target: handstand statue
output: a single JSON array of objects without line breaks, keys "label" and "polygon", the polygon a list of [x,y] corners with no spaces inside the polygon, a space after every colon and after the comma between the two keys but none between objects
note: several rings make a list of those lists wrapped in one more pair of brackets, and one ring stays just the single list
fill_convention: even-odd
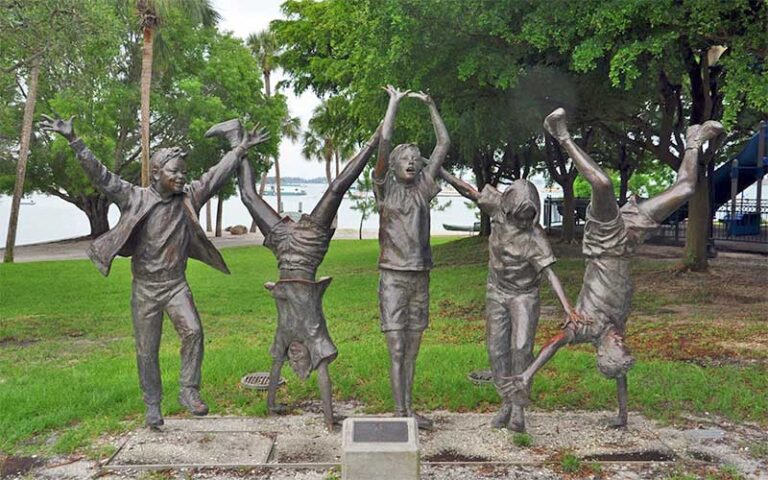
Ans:
[{"label": "handstand statue", "polygon": [[[433,100],[426,93],[399,92],[389,85],[386,89],[390,98],[382,129],[382,134],[374,176],[374,192],[380,216],[379,241],[380,246],[379,267],[380,272],[379,299],[381,330],[386,336],[390,359],[390,378],[396,416],[414,416],[420,428],[430,429],[432,421],[415,413],[412,408],[412,393],[416,359],[419,351],[422,335],[428,324],[429,316],[429,275],[432,265],[430,242],[430,203],[440,190],[436,180],[450,145],[448,133]],[[397,109],[400,101],[407,95],[422,100],[429,109],[437,141],[429,160],[423,159],[417,146],[413,144],[401,144],[391,150],[391,141]]]},{"label": "handstand statue", "polygon": [[597,349],[597,367],[608,378],[616,378],[619,413],[612,426],[625,427],[627,422],[627,372],[635,362],[624,343],[625,323],[629,313],[633,288],[630,276],[630,260],[638,246],[646,240],[666,218],[683,205],[693,194],[699,172],[699,152],[707,141],[715,141],[723,132],[723,126],[714,121],[692,126],[686,132],[686,148],[676,182],[664,192],[639,204],[633,196],[622,208],[618,207],[610,178],[572,139],[567,131],[564,109],[557,109],[545,119],[544,127],[564,148],[579,171],[592,186],[591,202],[588,208],[583,240],[583,251],[586,257],[586,268],[581,291],[576,306],[576,314],[569,316],[562,331],[545,344],[538,356],[523,373],[509,378],[501,390],[518,405],[529,404],[530,388],[534,374],[562,347],[570,343],[592,343]]},{"label": "handstand statue", "polygon": [[335,230],[332,224],[345,194],[363,170],[379,142],[380,130],[377,130],[366,145],[346,166],[325,192],[311,213],[305,214],[296,222],[288,216],[281,217],[255,190],[253,168],[247,160],[241,163],[238,173],[241,198],[265,238],[264,243],[274,254],[278,262],[280,277],[278,282],[264,284],[275,299],[278,312],[277,330],[270,351],[273,361],[271,368],[267,404],[271,413],[283,413],[287,407],[276,404],[276,393],[283,364],[287,360],[298,376],[307,379],[313,370],[317,370],[320,391],[326,426],[330,432],[333,428],[332,388],[327,366],[337,357],[337,350],[329,335],[322,307],[322,297],[331,280],[330,276],[316,280],[317,269],[324,258]]},{"label": "handstand statue", "polygon": [[72,117],[67,122],[44,116],[40,126],[45,131],[57,132],[67,139],[93,185],[119,207],[121,215],[116,226],[93,242],[88,251],[88,255],[103,275],[108,275],[114,258],[118,255],[130,257],[133,276],[131,303],[139,378],[146,406],[146,424],[154,429],[164,424],[161,409],[162,386],[158,359],[164,311],[168,315],[181,339],[181,362],[179,402],[193,415],[207,415],[208,407],[200,397],[201,366],[203,357],[203,335],[202,326],[185,275],[188,257],[195,258],[225,273],[229,271],[221,255],[207,238],[198,221],[197,212],[230,178],[249,148],[265,141],[269,137],[257,128],[247,135],[238,119],[213,126],[205,135],[237,133],[241,139],[223,159],[198,179],[186,184],[186,153],[179,148],[163,148],[154,152],[150,161],[152,186],[142,188],[125,181],[102,165],[75,134]]},{"label": "handstand statue", "polygon": [[[470,185],[443,169],[440,175],[462,195],[478,204],[481,210],[491,217],[492,225],[488,246],[489,252],[489,273],[487,281],[486,308],[486,342],[494,382],[498,389],[506,382],[505,378],[521,373],[532,362],[535,334],[540,313],[540,285],[543,274],[548,278],[567,315],[573,315],[573,309],[558,278],[551,267],[556,261],[545,233],[539,224],[539,212],[540,202],[538,192],[532,183],[523,179],[516,180],[501,194],[493,185],[485,185],[480,192]],[[503,405],[492,421],[492,428],[505,428],[520,432],[525,431],[525,419],[523,406],[516,405],[503,396]]]}]

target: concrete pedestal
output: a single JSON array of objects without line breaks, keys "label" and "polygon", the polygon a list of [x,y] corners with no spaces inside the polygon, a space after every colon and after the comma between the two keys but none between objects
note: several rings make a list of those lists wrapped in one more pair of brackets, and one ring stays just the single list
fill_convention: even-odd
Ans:
[{"label": "concrete pedestal", "polygon": [[419,452],[417,423],[414,418],[348,418],[343,422],[342,445],[342,480],[419,480]]}]

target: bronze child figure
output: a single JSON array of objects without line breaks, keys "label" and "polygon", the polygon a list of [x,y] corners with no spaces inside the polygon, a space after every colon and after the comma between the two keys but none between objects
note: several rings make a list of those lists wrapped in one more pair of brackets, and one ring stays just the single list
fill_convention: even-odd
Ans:
[{"label": "bronze child figure", "polygon": [[286,360],[300,378],[307,379],[313,370],[318,370],[318,380],[326,426],[330,432],[333,428],[332,386],[327,366],[337,357],[337,350],[329,334],[322,308],[322,297],[331,281],[331,277],[316,278],[317,269],[324,258],[335,230],[333,222],[344,195],[362,171],[379,142],[380,131],[378,129],[368,143],[346,166],[325,192],[311,213],[302,215],[297,222],[288,216],[282,217],[255,191],[253,169],[249,161],[243,161],[239,167],[238,178],[241,198],[265,238],[264,243],[274,254],[278,262],[280,277],[278,282],[264,284],[275,299],[278,312],[277,328],[270,352],[273,359],[267,400],[269,412],[282,413],[287,408],[276,403],[276,392],[282,368]]},{"label": "bronze child figure", "polygon": [[185,153],[179,148],[161,148],[151,156],[151,186],[139,187],[123,180],[102,165],[74,132],[72,117],[67,121],[44,117],[40,125],[44,131],[57,132],[67,139],[92,183],[120,208],[121,216],[116,226],[93,242],[88,251],[88,255],[103,275],[108,275],[114,258],[118,255],[130,256],[133,276],[131,304],[139,379],[146,408],[146,424],[153,429],[164,424],[161,408],[162,387],[158,357],[162,330],[163,314],[167,313],[181,339],[181,362],[179,402],[193,415],[207,415],[208,407],[200,397],[201,367],[203,356],[203,329],[185,275],[188,257],[195,258],[225,273],[229,271],[221,255],[207,238],[197,220],[197,212],[231,177],[248,149],[267,140],[267,135],[256,129],[246,135],[238,119],[216,125],[207,132],[208,136],[234,130],[241,132],[242,141],[197,180],[186,183]]},{"label": "bronze child figure", "polygon": [[[390,359],[390,379],[396,415],[415,417],[420,428],[430,429],[433,424],[430,420],[414,412],[412,406],[412,393],[416,359],[419,351],[422,335],[428,324],[429,314],[429,273],[432,267],[430,240],[430,203],[440,190],[436,180],[450,145],[449,135],[432,99],[424,93],[401,92],[388,85],[386,90],[390,98],[382,129],[382,133],[374,175],[374,192],[380,216],[379,241],[380,246],[379,267],[380,272],[379,303],[382,331],[386,336]],[[420,99],[428,106],[437,140],[429,160],[423,159],[417,146],[413,144],[400,144],[391,151],[391,141],[399,102],[405,95]]]},{"label": "bronze child figure", "polygon": [[[524,179],[515,180],[502,194],[493,185],[485,185],[480,192],[465,182],[442,169],[441,174],[459,193],[478,204],[481,210],[491,217],[492,225],[488,246],[489,252],[489,268],[486,299],[486,343],[495,385],[499,388],[506,382],[505,378],[521,373],[533,360],[533,347],[540,311],[540,285],[542,276],[546,275],[568,316],[573,315],[573,309],[558,278],[551,267],[556,261],[545,233],[539,224],[539,196],[534,184]],[[525,431],[524,408],[503,397],[502,407],[491,423],[494,428],[506,428],[520,432]]]},{"label": "bronze child figure", "polygon": [[663,193],[639,203],[633,196],[622,208],[618,207],[610,177],[573,141],[567,130],[564,109],[557,109],[545,119],[544,128],[555,137],[571,158],[579,172],[590,183],[592,190],[583,237],[583,251],[586,257],[586,267],[581,291],[576,304],[576,315],[572,315],[561,332],[544,345],[538,356],[524,372],[509,379],[501,390],[518,405],[529,403],[530,387],[534,374],[562,347],[570,343],[591,343],[597,348],[597,367],[603,375],[616,380],[619,412],[612,426],[625,428],[627,421],[627,372],[635,362],[624,343],[626,320],[629,314],[633,289],[630,276],[630,260],[636,250],[659,226],[661,222],[685,203],[694,192],[699,168],[699,152],[706,142],[717,141],[723,132],[723,127],[718,122],[710,121],[688,128],[686,136],[686,149],[675,183]]}]

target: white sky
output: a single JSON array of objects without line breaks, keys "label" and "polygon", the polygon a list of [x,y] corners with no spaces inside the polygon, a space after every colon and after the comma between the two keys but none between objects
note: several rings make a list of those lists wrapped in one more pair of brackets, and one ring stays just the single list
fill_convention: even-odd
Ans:
[{"label": "white sky", "polygon": [[[283,0],[213,0],[213,5],[222,17],[219,25],[221,30],[233,32],[235,36],[245,39],[250,34],[267,28],[272,19],[282,18],[280,7]],[[289,140],[282,140],[280,148],[280,156],[281,176],[295,176],[308,178],[325,176],[324,166],[316,161],[307,161],[301,155],[301,143],[292,144]],[[309,91],[297,98],[290,89],[281,92],[287,96],[289,109],[292,116],[298,116],[302,122],[303,129],[312,115],[312,111],[319,102],[318,98]],[[282,73],[279,71],[272,74],[272,82],[273,88],[282,77]],[[275,174],[273,169],[270,175]]]}]

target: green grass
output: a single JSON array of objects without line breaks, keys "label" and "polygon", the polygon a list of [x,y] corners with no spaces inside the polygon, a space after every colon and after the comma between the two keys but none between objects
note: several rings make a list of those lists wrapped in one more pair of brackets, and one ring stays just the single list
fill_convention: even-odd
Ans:
[{"label": "green grass", "polygon": [[[130,314],[130,265],[127,259],[117,259],[110,277],[104,279],[88,261],[47,262],[0,265],[0,452],[64,453],[87,448],[100,434],[123,431],[140,424],[144,412],[136,374]],[[268,349],[275,331],[276,308],[263,283],[277,279],[276,261],[264,247],[224,249],[223,254],[233,274],[226,276],[192,260],[187,273],[205,329],[205,358],[203,368],[203,396],[216,414],[265,415],[265,395],[238,386],[242,374],[270,368]],[[477,237],[455,241],[436,239],[434,251],[437,266],[431,276],[431,326],[426,332],[418,362],[414,399],[420,410],[489,411],[500,401],[493,387],[472,387],[466,379],[467,372],[487,366],[484,338],[483,310],[487,269],[485,244]],[[391,411],[386,344],[379,330],[377,299],[377,242],[371,241],[334,241],[319,274],[335,277],[325,297],[324,310],[340,357],[330,366],[336,400],[361,400],[370,412]],[[681,412],[708,412],[736,420],[767,421],[768,378],[761,365],[706,367],[654,358],[640,361],[630,373],[630,408],[656,418],[673,418]],[[565,348],[538,377],[534,387],[534,406],[543,409],[615,409],[614,384],[598,375],[591,347]],[[164,414],[170,415],[183,413],[176,400],[178,384],[178,339],[167,321],[161,351],[161,365],[164,383]],[[283,370],[289,384],[279,392],[282,401],[292,402],[318,398],[315,376],[304,384],[287,368]],[[577,295],[583,272],[583,259],[565,256],[556,267],[572,299]],[[654,295],[646,295],[635,303],[638,310],[650,313],[666,304]],[[669,265],[663,262],[637,261],[637,271],[663,270]],[[557,305],[549,288],[543,288],[543,305]]]}]

